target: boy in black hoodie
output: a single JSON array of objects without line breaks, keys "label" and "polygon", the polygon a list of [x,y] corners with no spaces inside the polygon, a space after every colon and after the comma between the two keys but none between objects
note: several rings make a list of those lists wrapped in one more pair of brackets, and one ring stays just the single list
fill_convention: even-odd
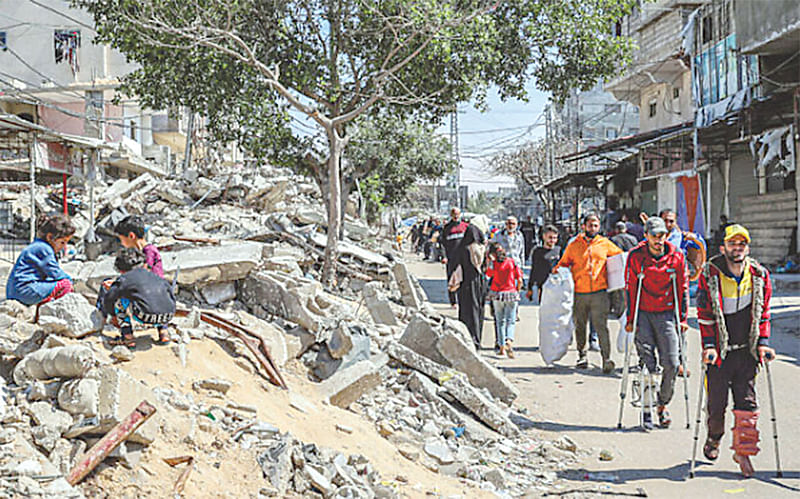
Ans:
[{"label": "boy in black hoodie", "polygon": [[[115,268],[122,273],[115,281],[105,281],[98,297],[97,306],[105,317],[112,316],[111,322],[120,329],[122,343],[131,348],[135,347],[132,325],[133,321],[154,326],[168,324],[174,316],[176,309],[176,302],[172,287],[168,282],[145,268],[146,257],[143,252],[135,248],[124,248],[118,252],[115,262]],[[160,334],[158,344],[168,343],[169,339]]]}]

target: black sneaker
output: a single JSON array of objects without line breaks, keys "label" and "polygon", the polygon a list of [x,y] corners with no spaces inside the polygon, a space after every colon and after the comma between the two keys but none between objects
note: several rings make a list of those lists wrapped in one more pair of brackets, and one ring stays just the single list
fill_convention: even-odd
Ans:
[{"label": "black sneaker", "polygon": [[576,364],[576,368],[580,369],[584,369],[588,368],[588,360],[586,354],[580,354],[578,360]]},{"label": "black sneaker", "polygon": [[644,412],[643,417],[643,426],[645,430],[652,430],[654,427],[652,419],[652,414],[649,412]]}]

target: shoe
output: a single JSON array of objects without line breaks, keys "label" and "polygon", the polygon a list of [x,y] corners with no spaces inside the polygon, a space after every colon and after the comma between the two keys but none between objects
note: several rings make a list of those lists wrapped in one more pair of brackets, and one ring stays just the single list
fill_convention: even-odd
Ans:
[{"label": "shoe", "polygon": [[598,341],[594,340],[592,341],[590,341],[589,350],[592,351],[599,352],[600,350],[600,346]]},{"label": "shoe", "polygon": [[615,363],[611,359],[607,360],[603,363],[603,368],[602,370],[604,374],[608,374],[612,373],[615,369]]},{"label": "shoe", "polygon": [[691,374],[691,370],[687,369],[685,371],[683,365],[679,365],[678,370],[677,376],[680,377],[684,377],[689,378]]},{"label": "shoe", "polygon": [[579,354],[579,358],[576,364],[576,368],[580,369],[584,369],[588,368],[588,360],[585,353],[581,353],[583,354]]},{"label": "shoe", "polygon": [[515,354],[513,350],[511,341],[507,341],[505,347],[507,356],[511,359],[515,358]]},{"label": "shoe", "polygon": [[455,309],[457,308],[457,304],[454,303],[450,305],[451,309]]},{"label": "shoe", "polygon": [[708,437],[704,445],[703,449],[703,453],[706,458],[714,462],[719,456],[720,440]]},{"label": "shoe", "polygon": [[498,355],[502,357],[506,352],[506,347],[504,346],[500,346],[499,348]]},{"label": "shoe", "polygon": [[659,405],[657,411],[658,416],[659,420],[659,426],[663,428],[669,428],[672,421],[669,412],[666,407],[667,406]]},{"label": "shoe", "polygon": [[643,417],[643,426],[645,430],[652,430],[654,427],[652,420],[652,414],[649,412],[644,412]]}]

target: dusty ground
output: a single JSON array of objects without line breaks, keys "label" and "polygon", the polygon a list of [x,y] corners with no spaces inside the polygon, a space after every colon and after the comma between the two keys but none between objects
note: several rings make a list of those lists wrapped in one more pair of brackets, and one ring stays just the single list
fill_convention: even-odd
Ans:
[{"label": "dusty ground", "polygon": [[[305,379],[305,368],[297,364],[289,364],[282,372],[292,392],[287,392],[271,385],[267,381],[235,364],[232,357],[216,342],[208,338],[190,343],[187,365],[184,369],[169,347],[153,345],[150,339],[156,334],[144,332],[138,340],[134,361],[119,364],[122,368],[151,387],[158,386],[193,394],[195,400],[223,406],[227,402],[192,391],[192,381],[220,376],[235,383],[227,395],[227,400],[258,407],[258,418],[291,433],[302,441],[336,449],[346,454],[364,454],[386,482],[391,482],[406,497],[424,497],[430,493],[468,497],[481,497],[484,492],[464,485],[456,479],[440,475],[402,457],[391,443],[379,435],[371,423],[353,413],[322,403],[314,385]],[[184,497],[254,497],[266,482],[252,452],[239,449],[228,433],[218,428],[206,432],[192,424],[192,415],[165,406],[158,414],[165,420],[158,440],[144,452],[141,466],[131,472],[118,464],[102,467],[87,479],[84,489],[89,497],[167,497],[183,466],[172,469],[161,458],[189,455],[196,457],[195,466],[186,486]],[[290,406],[290,395],[309,405],[307,414]],[[336,429],[337,422],[354,429],[351,435]],[[96,337],[91,340],[100,343],[100,339]]]},{"label": "dusty ground", "polygon": [[[703,497],[800,497],[800,433],[794,430],[800,425],[800,397],[795,387],[800,374],[800,338],[786,330],[796,330],[797,321],[781,319],[780,324],[794,324],[794,328],[776,328],[773,334],[773,344],[781,355],[773,364],[772,373],[776,393],[781,456],[784,478],[776,480],[773,443],[765,376],[759,376],[757,390],[762,409],[760,454],[753,459],[757,474],[750,480],[741,480],[737,465],[730,459],[730,433],[726,433],[719,460],[713,464],[700,457],[696,479],[687,479],[700,377],[691,375],[689,385],[692,430],[686,430],[683,387],[679,384],[670,407],[673,419],[673,428],[645,433],[636,428],[638,414],[629,404],[625,409],[624,430],[616,430],[621,373],[622,355],[614,352],[618,372],[608,376],[601,374],[599,353],[590,353],[589,358],[594,367],[585,372],[572,369],[577,356],[573,346],[564,358],[553,367],[545,367],[538,350],[538,307],[524,300],[516,330],[517,358],[513,360],[496,358],[491,348],[493,341],[493,322],[486,321],[483,336],[484,354],[503,370],[522,392],[515,405],[527,407],[538,428],[534,430],[552,440],[563,434],[569,435],[583,448],[594,448],[595,452],[576,467],[561,474],[569,483],[568,489],[592,491],[587,495],[630,495],[642,488],[649,497],[668,498]],[[446,302],[443,265],[416,261],[410,267],[419,278],[437,308],[450,315],[457,315]],[[776,315],[797,314],[800,297],[776,297],[772,304]],[[689,366],[692,371],[699,372],[699,332],[693,328],[689,337]],[[601,449],[610,450],[615,459],[605,462],[597,457]],[[615,346],[617,329],[616,323],[612,329],[612,340]],[[696,319],[689,322],[696,328]]]}]

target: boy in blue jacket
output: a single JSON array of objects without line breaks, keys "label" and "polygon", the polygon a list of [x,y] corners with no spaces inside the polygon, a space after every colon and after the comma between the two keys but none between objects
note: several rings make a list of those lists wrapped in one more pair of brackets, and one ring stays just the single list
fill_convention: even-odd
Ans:
[{"label": "boy in blue jacket", "polygon": [[62,270],[56,256],[63,252],[76,229],[66,214],[54,213],[41,216],[37,223],[37,238],[21,252],[8,278],[6,286],[6,297],[20,302],[28,306],[41,304],[60,298],[73,291],[71,277]]}]

